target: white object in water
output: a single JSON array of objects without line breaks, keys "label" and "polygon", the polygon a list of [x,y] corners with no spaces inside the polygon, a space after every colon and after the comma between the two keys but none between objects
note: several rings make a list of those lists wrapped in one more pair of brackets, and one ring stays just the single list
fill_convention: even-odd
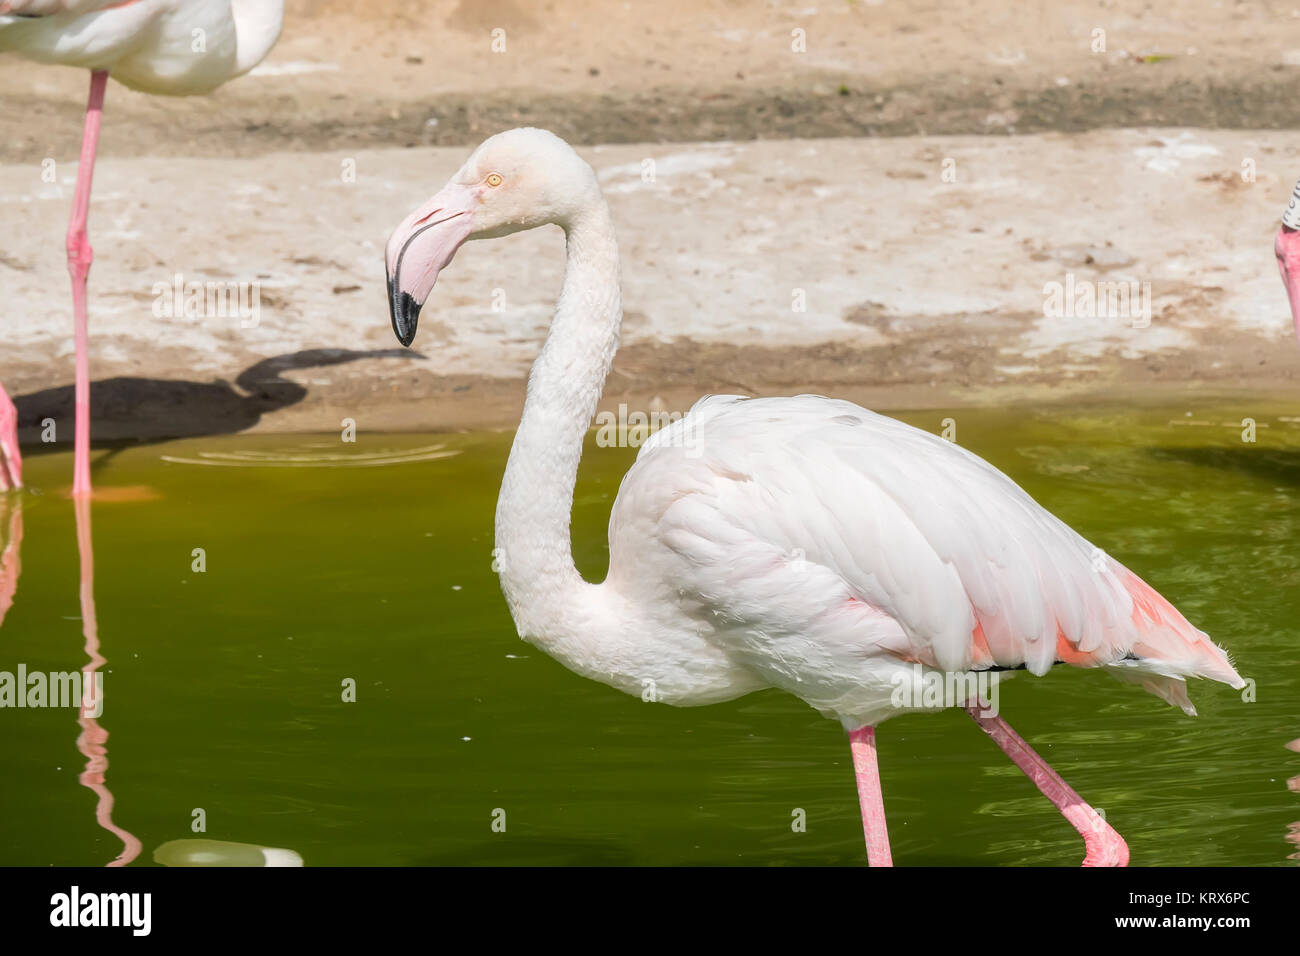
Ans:
[{"label": "white object in water", "polygon": [[165,866],[178,867],[300,867],[304,865],[302,857],[293,850],[267,847],[243,843],[202,839],[187,839],[167,842],[158,847],[153,854],[154,861]]}]

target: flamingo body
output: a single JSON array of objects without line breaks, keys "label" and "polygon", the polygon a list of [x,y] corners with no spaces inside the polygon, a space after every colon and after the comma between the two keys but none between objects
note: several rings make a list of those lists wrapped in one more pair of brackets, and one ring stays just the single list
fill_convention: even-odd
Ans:
[{"label": "flamingo body", "polygon": [[282,20],[282,3],[253,0],[100,0],[11,0],[0,6],[0,52],[13,52],[39,62],[110,71],[113,78],[133,89],[152,94],[187,95],[206,93],[251,69],[264,58],[278,37]]},{"label": "flamingo body", "polygon": [[[850,727],[873,725],[907,709],[897,701],[922,701],[921,693],[899,695],[896,689],[922,676],[917,667],[949,672],[1023,668],[1039,676],[1058,663],[1103,668],[1136,682],[1193,715],[1184,679],[1202,676],[1244,687],[1224,652],[1138,577],[1053,516],[995,467],[956,444],[844,401],[805,395],[789,398],[708,397],[684,418],[649,438],[622,484],[610,518],[610,572],[602,587],[618,594],[617,607],[656,607],[638,641],[673,642],[694,650],[701,639],[719,652],[711,655],[659,653],[662,659],[687,659],[690,667],[663,671],[654,681],[667,703],[703,703],[752,689],[754,681],[783,688]],[[643,672],[612,681],[625,688],[649,675]],[[701,659],[714,681],[701,687]]]}]

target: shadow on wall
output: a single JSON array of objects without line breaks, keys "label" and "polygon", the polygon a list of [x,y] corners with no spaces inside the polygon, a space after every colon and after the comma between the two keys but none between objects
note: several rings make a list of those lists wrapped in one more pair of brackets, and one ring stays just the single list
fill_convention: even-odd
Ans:
[{"label": "shadow on wall", "polygon": [[[358,351],[341,349],[312,349],[270,357],[254,364],[238,375],[233,385],[223,380],[207,382],[120,377],[91,382],[90,391],[92,445],[99,447],[119,445],[126,441],[152,441],[235,433],[254,426],[262,416],[300,402],[308,395],[308,388],[282,377],[285,372],[298,369],[329,367],[368,358],[424,358],[420,353],[404,349]],[[13,398],[18,414],[20,440],[25,456],[68,449],[74,422],[74,387],[69,384]],[[52,418],[63,441],[43,443],[41,433],[45,421]]]}]

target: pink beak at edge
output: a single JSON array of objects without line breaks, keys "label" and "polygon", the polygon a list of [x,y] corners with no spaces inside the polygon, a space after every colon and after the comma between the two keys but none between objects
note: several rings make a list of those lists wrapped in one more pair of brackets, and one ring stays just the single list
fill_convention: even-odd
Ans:
[{"label": "pink beak at edge", "polygon": [[387,286],[391,321],[396,336],[404,346],[409,346],[415,337],[420,309],[432,291],[439,275],[471,233],[473,214],[479,198],[474,187],[452,183],[411,213],[391,234],[386,249]]},{"label": "pink beak at edge", "polygon": [[1300,231],[1283,226],[1278,232],[1275,242],[1275,251],[1279,269],[1288,297],[1297,338],[1300,339]]}]

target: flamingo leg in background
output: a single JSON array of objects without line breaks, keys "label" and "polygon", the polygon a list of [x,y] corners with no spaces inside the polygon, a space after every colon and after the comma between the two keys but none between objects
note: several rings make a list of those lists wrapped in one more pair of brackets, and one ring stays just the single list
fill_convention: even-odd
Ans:
[{"label": "flamingo leg in background", "polygon": [[0,626],[13,603],[21,568],[20,552],[23,534],[22,505],[22,497],[0,498],[0,526],[4,522],[8,509],[11,505],[14,511],[9,515],[7,533],[3,538],[5,545],[0,554]]},{"label": "flamingo leg in background", "polygon": [[22,487],[22,461],[17,438],[17,410],[4,389],[0,386],[0,492]]},{"label": "flamingo leg in background", "polygon": [[90,415],[89,394],[88,318],[86,296],[87,278],[94,255],[87,236],[88,209],[108,71],[96,70],[91,72],[91,79],[72,215],[66,239],[68,269],[71,277],[74,309],[76,366],[75,391],[74,477],[73,496],[88,495],[91,491],[89,460]]},{"label": "flamingo leg in background", "polygon": [[889,845],[875,742],[874,727],[866,726],[849,732],[869,866],[874,867],[892,867],[892,859]]},{"label": "flamingo leg in background", "polygon": [[[200,3],[141,3],[125,0],[0,0],[0,50],[42,61],[83,67],[87,63],[99,63],[101,68],[92,70],[73,210],[66,238],[67,263],[73,288],[76,352],[73,496],[90,495],[90,411],[89,352],[86,283],[93,257],[86,226],[108,72],[119,62],[130,61],[131,69],[118,71],[123,84],[141,92],[176,96],[206,94],[223,82],[251,71],[270,51],[281,33],[285,0],[229,0]],[[203,51],[192,49],[192,34],[206,37]]]},{"label": "flamingo leg in background", "polygon": [[1083,866],[1128,866],[1129,850],[1123,838],[1090,806],[999,716],[988,716],[987,706],[982,704],[965,708],[975,721],[1048,798],[1083,837],[1086,851]]}]

